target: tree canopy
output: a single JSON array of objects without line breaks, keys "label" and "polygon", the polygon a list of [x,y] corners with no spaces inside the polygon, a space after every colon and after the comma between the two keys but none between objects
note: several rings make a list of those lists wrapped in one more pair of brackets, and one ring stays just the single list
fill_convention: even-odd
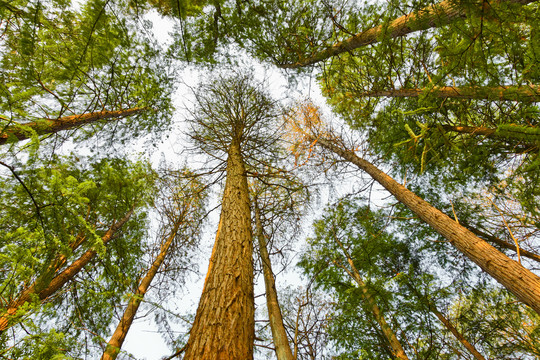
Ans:
[{"label": "tree canopy", "polygon": [[[148,319],[169,345],[168,354],[156,347],[152,358],[227,359],[536,359],[540,354],[540,13],[538,0],[279,1],[275,0],[0,0],[0,359],[131,359],[149,355],[130,354],[130,335],[142,344],[148,339],[129,331],[139,318]],[[203,293],[191,290],[198,276]],[[169,25],[170,34],[161,33],[161,23]],[[276,86],[278,77],[289,85]]]}]

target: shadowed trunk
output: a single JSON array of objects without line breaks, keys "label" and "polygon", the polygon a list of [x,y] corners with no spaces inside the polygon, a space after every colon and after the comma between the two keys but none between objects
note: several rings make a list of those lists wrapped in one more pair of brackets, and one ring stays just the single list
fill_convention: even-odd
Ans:
[{"label": "shadowed trunk", "polygon": [[511,259],[468,230],[400,184],[369,162],[359,157],[352,151],[342,148],[332,141],[320,138],[316,139],[311,135],[312,141],[329,150],[368,173],[372,178],[378,182],[402,203],[427,223],[460,251],[505,287],[524,303],[528,305],[540,314],[540,278],[517,262]]},{"label": "shadowed trunk", "polygon": [[253,246],[251,228],[251,216],[248,187],[245,168],[238,141],[234,139],[228,151],[227,174],[218,229],[203,290],[195,318],[185,350],[184,360],[253,359],[254,323],[253,267],[252,258]]},{"label": "shadowed trunk", "polygon": [[83,125],[102,120],[110,119],[117,120],[129,116],[141,113],[148,109],[142,108],[133,108],[131,109],[112,111],[102,111],[64,117],[56,119],[46,119],[36,122],[32,122],[21,124],[9,125],[0,132],[0,145],[5,144],[9,137],[16,137],[19,141],[30,138],[34,131],[38,135],[42,135],[54,133],[59,131],[77,128]]},{"label": "shadowed trunk", "polygon": [[528,102],[535,102],[540,101],[540,85],[526,85],[524,86],[508,86],[486,87],[455,87],[449,86],[437,87],[430,89],[397,89],[378,91],[373,91],[357,94],[361,97],[418,97],[424,94],[432,94],[440,98],[451,98],[466,99],[489,100],[494,101],[498,100]]},{"label": "shadowed trunk", "polygon": [[[5,311],[0,318],[0,333],[15,324],[11,321],[17,314],[17,310],[25,304],[32,301],[33,298],[37,298],[41,303],[59,290],[90,262],[96,254],[96,250],[88,250],[61,272],[55,276],[50,282],[37,281],[21,292],[17,298],[9,303]],[[104,245],[114,238],[116,233],[130,218],[134,211],[134,206],[120,221],[115,223],[111,227],[101,239]]]},{"label": "shadowed trunk", "polygon": [[168,253],[170,247],[176,237],[180,226],[183,222],[185,217],[186,209],[178,216],[178,217],[170,234],[166,240],[161,246],[160,251],[145,276],[141,281],[138,288],[135,293],[131,298],[115,331],[111,337],[100,360],[112,360],[116,359],[118,355],[140,305],[154,278],[160,268]]},{"label": "shadowed trunk", "polygon": [[[335,44],[328,48],[312,55],[293,64],[283,64],[277,65],[283,68],[297,68],[317,63],[325,60],[331,57],[365,46],[378,42],[383,38],[396,38],[405,36],[411,33],[441,26],[449,24],[458,19],[465,18],[467,14],[465,7],[461,4],[462,0],[446,0],[441,2],[410,13],[393,20],[387,26],[381,25],[374,27]],[[537,1],[535,0],[501,0],[524,5]],[[473,1],[480,8],[485,3],[480,1]]]},{"label": "shadowed trunk", "polygon": [[281,311],[278,300],[274,277],[269,256],[265,237],[260,216],[260,210],[257,203],[257,198],[254,202],[255,211],[256,233],[259,244],[259,248],[261,260],[263,267],[263,271],[265,284],[266,300],[270,324],[277,360],[295,360],[289,344],[287,334],[284,325]]}]

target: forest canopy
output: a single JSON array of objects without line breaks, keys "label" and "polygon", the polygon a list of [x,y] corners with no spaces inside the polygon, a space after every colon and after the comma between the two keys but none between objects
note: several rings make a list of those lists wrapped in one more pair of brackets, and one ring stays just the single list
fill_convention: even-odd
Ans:
[{"label": "forest canopy", "polygon": [[[259,0],[0,0],[0,359],[279,359],[536,359],[540,357],[540,8],[537,0],[294,1]],[[168,348],[156,346],[135,327],[143,321],[162,337]],[[150,352],[138,354],[129,341],[142,344]]]}]

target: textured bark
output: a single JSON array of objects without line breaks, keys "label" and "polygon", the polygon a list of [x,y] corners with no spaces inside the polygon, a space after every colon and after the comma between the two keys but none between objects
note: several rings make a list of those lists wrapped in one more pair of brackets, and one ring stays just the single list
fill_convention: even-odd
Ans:
[{"label": "textured bark", "polygon": [[253,267],[252,258],[253,246],[251,228],[251,215],[248,188],[245,168],[238,141],[233,141],[228,151],[227,174],[218,229],[203,290],[184,356],[184,360],[231,359],[244,359],[248,360],[253,358],[254,327]]},{"label": "textured bark", "polygon": [[14,126],[10,125],[0,133],[0,145],[5,144],[10,136],[21,140],[28,139],[33,130],[39,135],[55,133],[59,131],[77,128],[83,125],[101,120],[112,119],[118,120],[122,118],[140,113],[146,110],[145,108],[133,108],[131,109],[112,111],[104,111],[68,116],[56,119],[47,119],[37,122],[31,122]]},{"label": "textured bark", "polygon": [[379,91],[366,92],[359,95],[361,97],[418,97],[424,93],[434,94],[436,97],[443,98],[474,99],[481,100],[500,100],[526,102],[535,102],[540,101],[540,85],[526,85],[524,86],[508,86],[486,87],[455,87],[449,86],[437,87],[430,89],[398,89]]},{"label": "textured bark", "polygon": [[254,203],[255,210],[256,234],[258,239],[260,256],[263,267],[263,271],[265,284],[266,300],[270,324],[277,360],[295,360],[289,344],[287,334],[284,325],[275,285],[275,281],[272,269],[266,241],[260,217],[260,209],[258,208],[257,199]]},{"label": "textured bark", "polygon": [[112,360],[116,359],[134,319],[140,305],[154,278],[168,254],[169,249],[177,234],[180,226],[183,222],[185,217],[185,210],[178,217],[170,234],[164,243],[161,245],[159,254],[154,260],[150,268],[140,283],[135,293],[131,298],[115,331],[111,337],[100,360]]},{"label": "textured bark", "polygon": [[517,262],[511,259],[468,230],[400,184],[372,164],[356,155],[353,151],[347,150],[326,139],[316,139],[312,137],[311,140],[323,147],[335,153],[344,159],[352,163],[367,173],[391,193],[399,201],[405,205],[446,239],[460,251],[510,291],[520,300],[540,314],[540,278]]},{"label": "textured bark", "polygon": [[[12,320],[16,314],[18,309],[35,298],[42,302],[62,288],[70,280],[82,269],[89,263],[96,254],[95,250],[88,250],[61,272],[52,278],[50,282],[37,281],[21,292],[17,298],[9,303],[5,311],[0,317],[0,333],[4,331],[8,328],[13,325]],[[111,226],[111,227],[102,238],[103,245],[107,243],[113,238],[116,233],[130,218],[134,211],[134,206],[122,219]]]},{"label": "textured bark", "polygon": [[[498,245],[505,248],[509,249],[517,253],[517,249],[515,245],[492,235],[486,233],[478,229],[476,229],[468,225],[464,224],[466,228],[476,235],[488,241]],[[526,257],[535,261],[540,262],[540,255],[520,248],[519,252],[521,256]]]},{"label": "textured bark", "polygon": [[[278,66],[285,68],[297,68],[314,64],[340,54],[346,52],[375,43],[379,42],[381,38],[395,38],[405,36],[411,33],[449,24],[460,18],[464,18],[468,15],[459,0],[446,0],[441,2],[407,14],[391,21],[387,27],[382,25],[377,26],[355,35],[294,64],[283,64]],[[500,0],[525,5],[538,0]],[[480,8],[483,4],[483,1],[474,1]]]},{"label": "textured bark", "polygon": [[346,256],[350,269],[344,265],[337,261],[334,261],[335,265],[345,270],[350,277],[357,283],[361,293],[361,297],[370,309],[384,336],[390,346],[393,356],[399,359],[408,360],[408,358],[396,335],[385,319],[373,296],[370,294],[363,280],[352,259],[339,239],[335,238],[336,241]]}]

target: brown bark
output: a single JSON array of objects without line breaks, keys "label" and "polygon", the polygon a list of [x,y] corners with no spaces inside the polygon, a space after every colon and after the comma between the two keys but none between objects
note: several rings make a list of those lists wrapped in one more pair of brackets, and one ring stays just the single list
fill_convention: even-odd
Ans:
[{"label": "brown bark", "polygon": [[449,86],[437,87],[430,89],[398,89],[378,91],[373,91],[359,94],[360,97],[418,97],[425,93],[433,94],[437,97],[442,98],[474,99],[481,100],[502,100],[509,101],[532,102],[540,101],[540,85],[526,85],[524,86],[509,86],[487,87],[455,87]]},{"label": "brown bark", "polygon": [[350,269],[336,260],[334,262],[335,265],[346,271],[349,276],[357,283],[360,290],[362,299],[364,300],[370,309],[384,336],[390,346],[393,356],[399,359],[408,360],[408,358],[392,328],[389,326],[375,300],[368,290],[363,280],[352,259],[339,239],[335,238],[336,241],[344,253],[350,266]]},{"label": "brown bark", "polygon": [[171,232],[165,242],[161,245],[159,254],[154,260],[150,268],[140,283],[135,293],[131,298],[116,329],[111,337],[100,360],[114,360],[118,355],[140,305],[154,278],[162,264],[167,256],[170,247],[177,235],[180,225],[183,223],[187,209],[183,209],[185,210],[178,216]]},{"label": "brown bark", "polygon": [[[441,2],[410,13],[393,20],[389,23],[388,27],[381,25],[374,27],[335,44],[328,48],[312,55],[293,64],[281,64],[280,67],[285,68],[297,68],[314,64],[340,54],[346,52],[375,43],[379,42],[381,38],[395,38],[405,36],[411,33],[449,24],[460,18],[465,18],[467,15],[464,7],[460,5],[461,0],[445,0]],[[537,1],[535,0],[501,0],[525,5]],[[483,5],[483,1],[474,1],[479,7]]]},{"label": "brown bark", "polygon": [[480,354],[472,344],[466,339],[464,337],[453,325],[446,317],[435,308],[433,304],[429,303],[430,310],[444,325],[454,336],[474,357],[475,359],[480,360],[485,360],[482,354]]},{"label": "brown bark", "polygon": [[233,140],[228,152],[227,174],[218,229],[203,290],[184,356],[184,360],[231,359],[244,359],[248,360],[253,358],[254,327],[253,267],[252,258],[253,246],[251,228],[251,217],[248,187],[244,162],[241,154],[238,140]]},{"label": "brown bark", "polygon": [[[476,229],[468,225],[464,224],[466,228],[476,235],[488,241],[498,245],[505,248],[509,249],[517,253],[517,249],[515,245],[499,238],[484,232],[478,229]],[[520,248],[519,251],[521,256],[523,256],[538,262],[540,262],[540,255],[530,251]]]},{"label": "brown bark", "polygon": [[21,124],[11,125],[4,129],[0,133],[0,145],[5,144],[9,137],[14,137],[20,140],[28,139],[33,131],[40,135],[55,133],[59,131],[77,128],[83,125],[101,120],[112,119],[118,120],[122,118],[140,113],[146,110],[145,108],[133,108],[131,109],[112,111],[102,111],[62,117],[57,119],[45,119],[38,122],[32,122]]},{"label": "brown bark", "polygon": [[422,294],[409,282],[407,282],[408,287],[415,293],[417,297],[421,299],[428,307],[429,309],[443,324],[454,336],[477,360],[486,360],[478,351],[458,330],[452,323],[452,322],[445,317],[435,306],[427,297]]},{"label": "brown bark", "polygon": [[277,292],[269,254],[260,216],[260,210],[256,198],[254,202],[255,211],[256,231],[259,244],[259,249],[263,270],[265,284],[266,300],[270,324],[277,360],[295,360],[289,344],[287,334],[284,325],[281,311],[277,295]]},{"label": "brown bark", "polygon": [[460,251],[510,291],[521,301],[529,306],[540,314],[540,278],[517,262],[511,259],[468,230],[400,184],[369,162],[357,156],[354,152],[341,147],[331,140],[311,137],[311,141],[315,141],[321,146],[335,153],[347,161],[352,163],[369,174],[375,180],[388,190],[399,201],[405,205],[446,239]]},{"label": "brown bark", "polygon": [[[16,315],[18,309],[30,301],[35,298],[42,302],[62,288],[70,280],[82,269],[89,263],[96,254],[96,250],[88,250],[61,272],[55,276],[50,282],[37,281],[21,292],[16,299],[9,303],[5,312],[0,317],[0,333],[4,331],[14,324],[12,320]],[[111,227],[102,238],[103,245],[107,243],[113,238],[116,233],[130,218],[134,211],[134,206],[122,219],[111,226]]]}]

